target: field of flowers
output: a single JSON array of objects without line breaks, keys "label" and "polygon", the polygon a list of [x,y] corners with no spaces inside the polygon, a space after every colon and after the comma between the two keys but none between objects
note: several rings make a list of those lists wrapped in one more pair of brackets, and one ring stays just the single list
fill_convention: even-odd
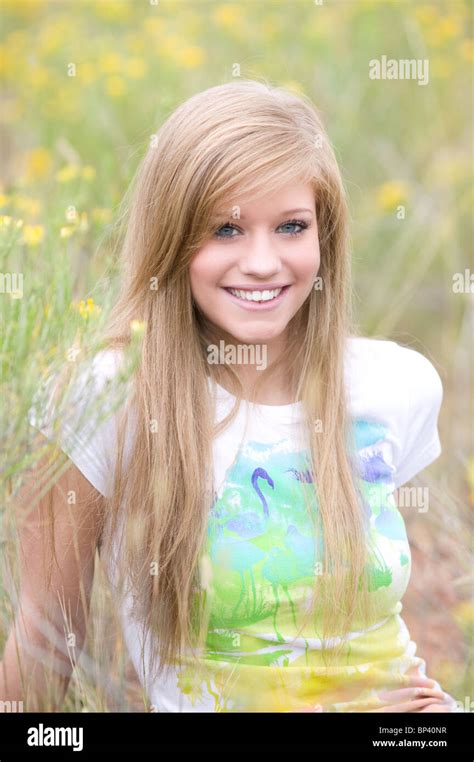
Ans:
[{"label": "field of flowers", "polygon": [[[99,331],[113,301],[123,197],[153,133],[176,106],[193,93],[236,77],[264,79],[308,94],[321,110],[342,170],[351,208],[355,317],[365,334],[390,338],[424,352],[439,371],[445,388],[439,428],[444,453],[422,477],[432,496],[428,513],[403,509],[413,553],[412,581],[404,600],[404,617],[432,676],[463,704],[473,699],[472,646],[474,627],[472,560],[469,553],[474,497],[474,465],[472,427],[472,357],[469,353],[473,330],[472,239],[472,8],[468,0],[422,2],[403,0],[274,0],[227,2],[200,0],[2,0],[0,126],[2,165],[0,190],[1,314],[0,383],[5,412],[2,425],[3,519],[13,508],[18,479],[31,457],[25,416],[38,382],[52,364],[63,362],[67,351],[88,344]],[[78,668],[67,695],[66,709],[92,711],[143,709],[142,697],[127,660],[104,580],[98,576],[94,591],[90,649],[91,665]],[[429,60],[429,81],[369,78],[369,61],[383,58]],[[0,655],[11,623],[11,603],[0,578]],[[12,539],[7,521],[0,525],[0,548],[8,558]]]}]

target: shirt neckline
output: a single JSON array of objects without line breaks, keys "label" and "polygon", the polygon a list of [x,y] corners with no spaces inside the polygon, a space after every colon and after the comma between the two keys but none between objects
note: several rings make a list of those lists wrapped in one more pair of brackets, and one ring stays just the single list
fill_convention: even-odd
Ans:
[{"label": "shirt neckline", "polygon": [[[293,422],[301,417],[302,413],[302,402],[298,401],[281,405],[273,405],[251,402],[243,398],[242,405],[252,411],[256,411],[261,416],[274,420],[287,423]],[[233,404],[236,398],[235,395],[230,392],[217,382],[210,378],[210,383],[213,383],[217,389],[220,399]]]},{"label": "shirt neckline", "polygon": [[[258,411],[261,416],[282,422],[289,423],[302,419],[303,415],[303,405],[302,401],[298,401],[281,405],[271,405],[259,403],[252,403],[245,399],[241,402],[251,410]],[[345,381],[348,382],[349,369],[348,365],[353,358],[348,353],[356,351],[359,346],[361,341],[368,342],[374,341],[366,337],[361,337],[349,335],[347,339],[345,359]],[[209,376],[208,381],[211,386],[214,384],[218,392],[220,399],[228,403],[235,401],[235,396]],[[349,406],[352,401],[349,398]]]},{"label": "shirt neckline", "polygon": [[[242,401],[250,405],[254,405],[259,407],[279,410],[286,410],[292,408],[301,407],[301,401],[297,401],[292,403],[288,403],[281,405],[273,405],[261,403],[254,403],[244,399]],[[226,395],[235,400],[235,395],[229,392],[225,387],[221,386],[218,382],[214,382],[218,388],[220,390]]]}]

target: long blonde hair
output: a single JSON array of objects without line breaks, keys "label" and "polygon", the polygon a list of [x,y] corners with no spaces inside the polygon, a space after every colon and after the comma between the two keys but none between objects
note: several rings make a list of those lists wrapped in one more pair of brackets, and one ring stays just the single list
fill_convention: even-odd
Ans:
[{"label": "long blonde hair", "polygon": [[[131,400],[137,423],[133,448],[126,469],[122,467],[125,421],[121,429],[114,493],[109,501],[101,549],[110,554],[122,505],[125,527],[117,562],[121,578],[130,581],[135,609],[151,638],[153,665],[159,659],[159,669],[182,658],[183,649],[195,650],[196,633],[205,638],[209,599],[201,555],[212,498],[212,440],[216,433],[208,381],[216,372],[207,362],[205,348],[217,330],[208,324],[193,303],[188,274],[190,260],[215,229],[215,208],[239,195],[248,199],[298,180],[314,187],[321,256],[320,275],[324,288],[312,291],[289,325],[290,348],[284,359],[294,398],[303,402],[309,435],[319,511],[324,531],[324,573],[315,580],[313,603],[324,615],[324,632],[346,634],[356,613],[369,617],[366,577],[366,528],[350,452],[352,444],[344,387],[344,355],[347,336],[355,333],[350,324],[350,264],[347,229],[348,214],[344,189],[335,156],[317,111],[309,98],[255,80],[239,80],[210,88],[187,99],[167,119],[156,134],[132,183],[122,250],[122,285],[107,327],[105,347],[126,347],[130,342],[132,320],[144,321],[145,329]],[[237,376],[229,365],[223,368],[233,383],[238,405],[241,395]],[[262,382],[278,367],[271,366],[261,373]]]}]

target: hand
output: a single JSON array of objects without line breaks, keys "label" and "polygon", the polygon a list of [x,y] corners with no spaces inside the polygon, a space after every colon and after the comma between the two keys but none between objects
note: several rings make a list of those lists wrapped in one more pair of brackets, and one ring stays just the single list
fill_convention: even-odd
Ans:
[{"label": "hand", "polygon": [[385,705],[367,711],[371,712],[450,712],[455,711],[456,702],[449,694],[445,693],[435,681],[419,675],[412,675],[410,679],[410,686],[401,688],[379,692],[378,696]]},{"label": "hand", "polygon": [[[368,709],[363,711],[380,713],[407,712],[451,712],[456,711],[457,705],[453,697],[443,691],[437,682],[428,678],[418,670],[407,674],[409,681],[407,686],[391,690],[382,690],[377,694],[382,704],[374,709]],[[320,704],[315,705],[291,711],[304,712],[325,712],[324,706]]]}]

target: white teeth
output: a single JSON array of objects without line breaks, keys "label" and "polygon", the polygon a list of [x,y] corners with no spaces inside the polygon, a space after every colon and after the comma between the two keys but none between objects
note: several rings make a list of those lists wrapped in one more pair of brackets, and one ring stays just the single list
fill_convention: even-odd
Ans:
[{"label": "white teeth", "polygon": [[230,293],[239,298],[249,301],[254,301],[258,302],[263,301],[268,301],[274,298],[279,295],[283,288],[278,288],[273,290],[269,290],[259,291],[258,290],[250,291],[237,290],[229,288]]}]

